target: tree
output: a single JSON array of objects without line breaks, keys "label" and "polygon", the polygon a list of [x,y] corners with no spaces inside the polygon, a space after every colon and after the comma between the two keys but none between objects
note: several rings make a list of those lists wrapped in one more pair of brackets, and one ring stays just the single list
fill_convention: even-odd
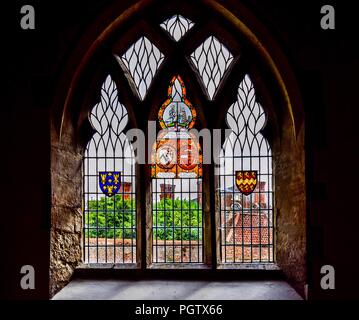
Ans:
[{"label": "tree", "polygon": [[[89,200],[87,210],[85,214],[86,236],[93,237],[98,237],[136,239],[136,220],[135,199],[123,199],[121,194],[113,197],[103,197],[98,200]],[[163,199],[153,205],[153,222],[154,228],[153,232],[154,238],[161,240],[195,240],[202,239],[202,210],[197,201],[182,200],[176,199]]]},{"label": "tree", "polygon": [[174,199],[162,199],[162,200],[153,205],[153,224],[155,227],[153,231],[154,237],[160,240],[197,240],[202,238],[202,211],[197,201],[193,201]]},{"label": "tree", "polygon": [[113,197],[103,197],[98,200],[88,200],[88,209],[85,215],[86,232],[86,236],[93,237],[122,238],[129,239],[136,239],[136,222],[135,199],[123,199],[121,195],[116,195]]}]

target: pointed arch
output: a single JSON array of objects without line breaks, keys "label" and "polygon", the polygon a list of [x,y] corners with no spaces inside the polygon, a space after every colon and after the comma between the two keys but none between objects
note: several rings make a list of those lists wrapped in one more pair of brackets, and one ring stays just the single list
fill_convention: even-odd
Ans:
[{"label": "pointed arch", "polygon": [[134,154],[132,146],[123,132],[128,122],[127,108],[119,101],[115,82],[108,76],[102,86],[100,101],[94,106],[89,115],[89,120],[95,132],[87,144],[84,152],[83,163],[83,224],[84,228],[83,241],[83,259],[85,264],[114,263],[136,263],[136,245],[137,241],[136,214],[136,169],[134,159]]},{"label": "pointed arch", "polygon": [[226,117],[228,126],[232,131],[224,142],[219,157],[218,201],[220,228],[220,259],[221,263],[275,262],[274,252],[274,234],[275,230],[274,217],[274,190],[272,152],[269,143],[261,133],[266,121],[265,111],[257,101],[254,87],[248,75],[246,75],[238,87],[237,101],[229,107]]},{"label": "pointed arch", "polygon": [[[274,164],[273,172],[276,182],[276,198],[274,210],[278,217],[276,261],[290,279],[302,289],[306,280],[305,271],[305,190],[304,167],[304,125],[301,104],[295,79],[285,56],[276,42],[256,18],[240,3],[229,1],[222,5],[213,0],[203,0],[184,4],[185,10],[194,12],[189,17],[195,24],[180,40],[171,42],[170,36],[162,37],[166,32],[155,34],[164,18],[176,13],[168,1],[142,0],[131,6],[118,2],[99,15],[93,25],[84,36],[66,64],[59,83],[54,106],[52,140],[53,154],[52,169],[53,186],[60,182],[61,188],[54,191],[52,209],[53,221],[59,224],[65,210],[69,210],[71,219],[78,221],[82,198],[79,179],[84,146],[78,140],[81,124],[85,123],[84,112],[79,112],[79,101],[86,91],[93,91],[96,85],[88,86],[89,79],[94,77],[97,83],[104,73],[92,72],[99,61],[112,59],[116,45],[129,28],[136,29],[137,17],[146,20],[150,11],[159,10],[158,22],[153,14],[145,23],[139,22],[139,35],[148,29],[151,39],[160,49],[169,48],[162,53],[174,56],[169,66],[163,63],[152,80],[151,87],[142,101],[128,90],[124,95],[129,113],[135,118],[134,123],[144,130],[148,118],[155,115],[161,98],[160,87],[165,86],[163,80],[178,67],[175,63],[177,58],[184,54],[187,58],[181,58],[180,65],[186,67],[182,75],[188,86],[199,90],[191,90],[190,100],[199,108],[198,117],[199,123],[214,129],[233,101],[238,83],[229,83],[226,79],[235,79],[229,75],[219,82],[212,100],[206,98],[205,90],[196,76],[186,63],[190,54],[205,37],[212,36],[220,37],[226,47],[236,56],[231,64],[246,63],[253,58],[253,64],[257,64],[261,80],[253,76],[252,80],[258,94],[258,101],[267,109],[269,104],[262,102],[271,101],[274,110],[281,114],[276,128],[280,134],[272,134],[272,139],[268,139],[265,129],[258,133],[260,125],[252,130],[251,134],[260,137],[259,150],[269,141]],[[216,228],[219,224],[215,212],[215,199],[209,195],[216,194],[216,179],[213,175],[212,167],[203,168],[203,178],[207,182],[203,185],[204,203],[204,219],[212,220],[205,256],[210,258],[206,260],[211,269],[224,268],[212,255],[218,245]],[[147,233],[149,203],[148,190],[150,185],[149,166],[143,166],[137,171],[141,177],[141,184],[136,184],[138,212],[137,218],[143,216],[139,230],[137,256],[143,270],[150,266],[151,261],[147,260],[145,245],[151,233]],[[52,253],[51,275],[56,289],[63,284],[60,280],[60,270],[69,270],[64,278],[70,278],[74,268],[82,261],[77,252],[75,258],[63,257]],[[68,242],[77,250],[81,236],[76,222]],[[211,29],[205,21],[206,15],[201,15],[202,7],[209,8],[209,15],[219,23]],[[52,235],[52,244],[54,248],[63,235],[55,225]],[[238,57],[236,44],[232,39],[242,41],[241,48],[248,60]],[[117,81],[126,83],[124,87],[132,87],[123,76],[119,75]],[[215,28],[224,20],[227,33]],[[158,23],[157,28],[146,29],[150,23]],[[181,45],[191,48],[190,52],[181,51]],[[92,105],[93,100],[87,99],[85,109]],[[227,88],[235,88],[233,93],[227,96]],[[174,9],[181,8],[182,4],[177,4]],[[66,187],[61,183],[62,179],[66,181]],[[67,161],[71,164],[67,166],[62,165]],[[261,86],[268,88],[268,91],[262,90]],[[285,194],[294,194],[288,198]],[[196,32],[202,27],[204,31]],[[262,120],[256,119],[259,124]],[[62,150],[67,152],[64,156]]]},{"label": "pointed arch", "polygon": [[158,109],[158,121],[163,130],[158,135],[152,151],[151,179],[152,215],[150,220],[152,224],[152,252],[148,253],[152,256],[152,261],[155,266],[159,263],[170,264],[192,264],[204,262],[204,222],[203,215],[202,160],[201,147],[197,139],[189,131],[195,124],[197,116],[196,107],[188,100],[186,86],[180,75],[174,75],[171,80],[167,92],[167,98],[164,93],[164,103]]}]

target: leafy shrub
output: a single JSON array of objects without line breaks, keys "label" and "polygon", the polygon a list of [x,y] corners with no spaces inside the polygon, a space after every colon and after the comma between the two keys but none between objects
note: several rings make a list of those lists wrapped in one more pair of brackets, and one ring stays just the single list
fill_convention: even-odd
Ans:
[{"label": "leafy shrub", "polygon": [[168,199],[162,199],[162,200],[153,205],[153,225],[154,227],[153,234],[154,239],[165,240],[196,240],[202,238],[202,211],[197,201],[193,201],[174,199],[176,200]]},{"label": "leafy shrub", "polygon": [[[117,195],[111,198],[103,197],[98,200],[88,200],[88,210],[85,215],[86,232],[86,236],[93,237],[98,237],[136,239],[136,221],[135,200],[122,199],[122,195]],[[154,239],[165,240],[193,240],[202,239],[202,211],[197,201],[163,199],[153,205],[153,235]]]},{"label": "leafy shrub", "polygon": [[136,223],[135,200],[122,199],[122,195],[117,195],[111,198],[107,197],[103,197],[98,200],[88,200],[88,211],[85,216],[85,222],[87,229],[86,235],[90,237],[100,237],[115,238],[136,239],[136,231],[135,229]]}]

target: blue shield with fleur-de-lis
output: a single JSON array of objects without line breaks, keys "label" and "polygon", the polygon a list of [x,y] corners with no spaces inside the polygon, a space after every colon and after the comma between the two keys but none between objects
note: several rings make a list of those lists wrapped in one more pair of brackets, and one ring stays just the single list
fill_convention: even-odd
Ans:
[{"label": "blue shield with fleur-de-lis", "polygon": [[102,171],[100,172],[99,173],[99,184],[100,188],[105,195],[109,197],[113,196],[114,195],[119,192],[121,184],[121,176],[120,172],[114,171]]}]

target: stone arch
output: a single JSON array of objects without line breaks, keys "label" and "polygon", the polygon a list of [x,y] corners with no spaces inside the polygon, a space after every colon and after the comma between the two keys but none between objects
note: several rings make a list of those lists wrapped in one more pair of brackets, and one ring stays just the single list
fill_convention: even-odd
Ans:
[{"label": "stone arch", "polygon": [[[96,97],[95,93],[106,72],[112,68],[116,68],[104,53],[104,49],[115,33],[125,30],[127,23],[155,4],[155,0],[140,0],[131,6],[120,2],[115,3],[107,8],[95,18],[64,65],[64,69],[59,79],[52,110],[51,142],[52,146],[51,167],[52,190],[50,268],[50,291],[52,295],[68,282],[74,270],[81,262],[81,212],[82,202],[81,189],[82,179],[81,164],[84,144],[91,131],[85,121],[88,109],[94,104]],[[259,69],[264,71],[265,76],[262,80],[257,70],[253,70],[253,81],[257,87],[260,98],[266,101],[263,105],[271,106],[274,118],[278,113],[272,135],[272,142],[275,166],[276,193],[277,245],[277,262],[296,289],[303,294],[306,281],[306,213],[305,180],[304,127],[304,115],[298,86],[288,61],[280,47],[261,22],[243,5],[235,1],[227,1],[224,5],[214,0],[201,0],[200,5],[205,7],[232,26],[238,33],[238,38],[244,38],[255,53],[260,65]],[[134,103],[130,95],[126,95],[126,90],[121,90],[122,99],[128,110],[131,126],[136,127],[138,122],[131,107]],[[119,86],[129,90],[128,82],[117,72],[115,78]],[[212,120],[211,125],[221,127],[223,119],[219,118]],[[225,89],[218,94],[224,97]],[[225,109],[231,104],[223,103]],[[103,61],[99,65],[94,61]]]}]

